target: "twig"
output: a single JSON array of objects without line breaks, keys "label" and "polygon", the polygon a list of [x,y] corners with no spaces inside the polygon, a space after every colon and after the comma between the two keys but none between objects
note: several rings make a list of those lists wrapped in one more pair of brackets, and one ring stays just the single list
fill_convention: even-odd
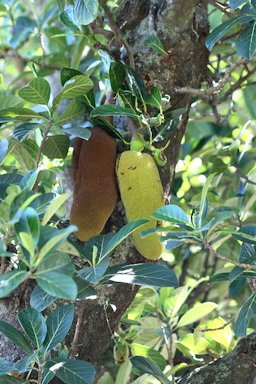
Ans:
[{"label": "twig", "polygon": [[230,81],[233,71],[242,64],[246,63],[246,62],[245,58],[241,59],[236,63],[230,66],[230,68],[226,70],[226,72],[224,76],[215,86],[211,87],[208,88],[204,90],[200,89],[196,89],[191,87],[177,87],[175,88],[175,92],[182,94],[190,94],[195,96],[199,96],[200,98],[208,100],[208,96],[212,95],[220,91],[225,85],[227,83]]},{"label": "twig", "polygon": [[131,69],[135,70],[135,63],[132,51],[126,39],[123,38],[121,31],[119,27],[115,21],[111,12],[109,8],[106,3],[106,0],[100,0],[100,4],[105,13],[108,18],[109,22],[109,25],[114,34],[114,36],[117,47],[121,48],[122,44],[123,44],[127,51],[129,62]]},{"label": "twig", "polygon": [[86,305],[86,301],[83,301],[79,309],[76,323],[74,337],[71,346],[71,351],[70,356],[71,358],[75,358],[77,354],[78,344],[81,328],[83,321],[83,316],[85,309]]},{"label": "twig", "polygon": [[209,250],[213,256],[217,257],[219,259],[232,264],[241,268],[252,270],[256,270],[256,265],[252,265],[250,264],[237,262],[219,254],[218,252],[214,250],[212,246],[208,243],[206,244],[205,245],[206,249],[210,249]]},{"label": "twig", "polygon": [[217,9],[224,13],[229,17],[232,17],[232,14],[229,12],[227,11],[228,5],[215,0],[208,0],[209,5],[210,4]]},{"label": "twig", "polygon": [[241,87],[242,83],[244,82],[252,75],[256,72],[256,67],[255,67],[251,70],[247,69],[248,71],[249,72],[245,75],[240,77],[238,81],[233,84],[224,94],[219,100],[220,103],[224,101],[231,95],[235,92],[234,91]]},{"label": "twig", "polygon": [[256,185],[256,182],[255,182],[248,177],[250,176],[246,176],[241,173],[241,171],[238,166],[235,166],[237,174],[238,174],[240,178],[244,180],[249,184]]},{"label": "twig", "polygon": [[216,331],[221,330],[228,326],[232,321],[232,317],[229,321],[225,322],[222,326],[214,328],[199,329],[199,331],[203,333],[208,332]]}]

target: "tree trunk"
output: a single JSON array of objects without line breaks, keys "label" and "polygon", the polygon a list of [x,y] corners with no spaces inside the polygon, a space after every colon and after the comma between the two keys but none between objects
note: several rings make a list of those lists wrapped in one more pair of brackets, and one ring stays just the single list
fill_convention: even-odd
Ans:
[{"label": "tree trunk", "polygon": [[232,352],[225,356],[204,367],[193,370],[192,373],[188,374],[178,381],[178,384],[256,384],[256,333],[252,333],[252,334],[240,340],[236,348]]}]

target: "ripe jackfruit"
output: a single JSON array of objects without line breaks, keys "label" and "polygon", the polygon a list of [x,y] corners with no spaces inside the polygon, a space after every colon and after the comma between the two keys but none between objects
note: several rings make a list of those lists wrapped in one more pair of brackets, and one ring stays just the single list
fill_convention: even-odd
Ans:
[{"label": "ripe jackfruit", "polygon": [[100,128],[95,127],[91,129],[91,135],[88,141],[78,138],[75,143],[72,162],[74,187],[73,198],[73,203],[70,216],[70,222],[78,227],[79,231],[75,234],[80,240],[85,241],[92,237],[100,234],[114,209],[117,201],[117,188],[115,180],[116,144],[114,139],[112,138]]},{"label": "ripe jackfruit", "polygon": [[156,220],[151,218],[150,215],[152,213],[157,209],[164,205],[164,194],[158,170],[153,159],[149,154],[133,151],[127,151],[122,153],[117,164],[117,174],[121,196],[125,209],[127,219],[130,221],[140,218],[145,218],[151,221],[133,233],[134,244],[139,253],[146,258],[153,260],[159,258],[162,252],[162,245],[159,239],[159,235],[155,233],[149,235],[143,239],[139,236],[142,231],[156,226],[157,222]]}]

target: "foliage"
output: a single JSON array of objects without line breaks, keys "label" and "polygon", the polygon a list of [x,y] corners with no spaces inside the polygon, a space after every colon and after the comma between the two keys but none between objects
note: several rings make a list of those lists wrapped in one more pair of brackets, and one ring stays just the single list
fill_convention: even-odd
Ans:
[{"label": "foliage", "polygon": [[[132,149],[150,151],[158,166],[166,166],[171,137],[185,110],[172,108],[172,99],[157,86],[148,87],[133,68],[114,58],[108,47],[108,26],[94,34],[94,21],[108,23],[101,1],[89,0],[69,2],[42,1],[41,11],[32,0],[30,10],[19,0],[4,1],[0,5],[0,67],[2,73],[0,87],[0,252],[1,260],[0,297],[4,299],[13,296],[17,289],[31,285],[30,304],[17,314],[19,329],[0,320],[0,331],[24,352],[24,358],[14,363],[7,360],[0,360],[0,383],[50,382],[55,375],[65,383],[93,383],[96,369],[88,362],[72,359],[72,349],[66,345],[65,338],[74,323],[75,303],[86,299],[97,300],[98,290],[105,285],[123,283],[141,286],[133,302],[122,318],[113,336],[112,348],[100,384],[113,383],[152,383],[152,374],[161,383],[170,383],[189,367],[204,364],[231,351],[239,338],[255,328],[256,227],[254,222],[255,210],[255,83],[254,55],[256,48],[256,2],[236,0],[225,3],[224,11],[209,5],[209,19],[213,28],[205,42],[210,50],[209,71],[213,79],[211,84],[203,84],[201,90],[192,90],[193,102],[172,189],[172,202],[151,213],[160,225],[143,232],[144,218],[128,223],[114,233],[96,236],[81,246],[75,236],[76,228],[65,223],[69,215],[67,206],[70,196],[63,184],[64,170],[69,166],[75,136],[90,141],[90,126],[100,126],[116,139],[122,147],[130,145]],[[142,238],[156,232],[166,249],[159,263],[113,263],[113,252],[137,228],[142,229]],[[169,55],[159,36],[149,36],[144,43],[162,59]],[[131,139],[124,123],[128,119],[138,128]],[[104,99],[112,89],[115,93],[115,104],[103,104]],[[111,0],[108,5],[113,13],[120,4]],[[63,306],[63,300],[72,302]],[[103,306],[112,305],[106,301]]]}]

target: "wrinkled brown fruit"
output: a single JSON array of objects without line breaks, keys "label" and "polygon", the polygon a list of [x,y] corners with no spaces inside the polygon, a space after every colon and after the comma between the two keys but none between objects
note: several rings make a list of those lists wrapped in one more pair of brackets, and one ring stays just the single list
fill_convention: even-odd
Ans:
[{"label": "wrinkled brown fruit", "polygon": [[80,240],[85,241],[92,237],[100,234],[114,209],[117,201],[117,188],[115,178],[116,146],[115,140],[99,128],[95,127],[91,129],[91,136],[88,141],[78,138],[75,143],[72,162],[74,187],[73,198],[73,204],[71,209],[70,220],[72,224],[76,225],[80,230],[75,234]]}]

